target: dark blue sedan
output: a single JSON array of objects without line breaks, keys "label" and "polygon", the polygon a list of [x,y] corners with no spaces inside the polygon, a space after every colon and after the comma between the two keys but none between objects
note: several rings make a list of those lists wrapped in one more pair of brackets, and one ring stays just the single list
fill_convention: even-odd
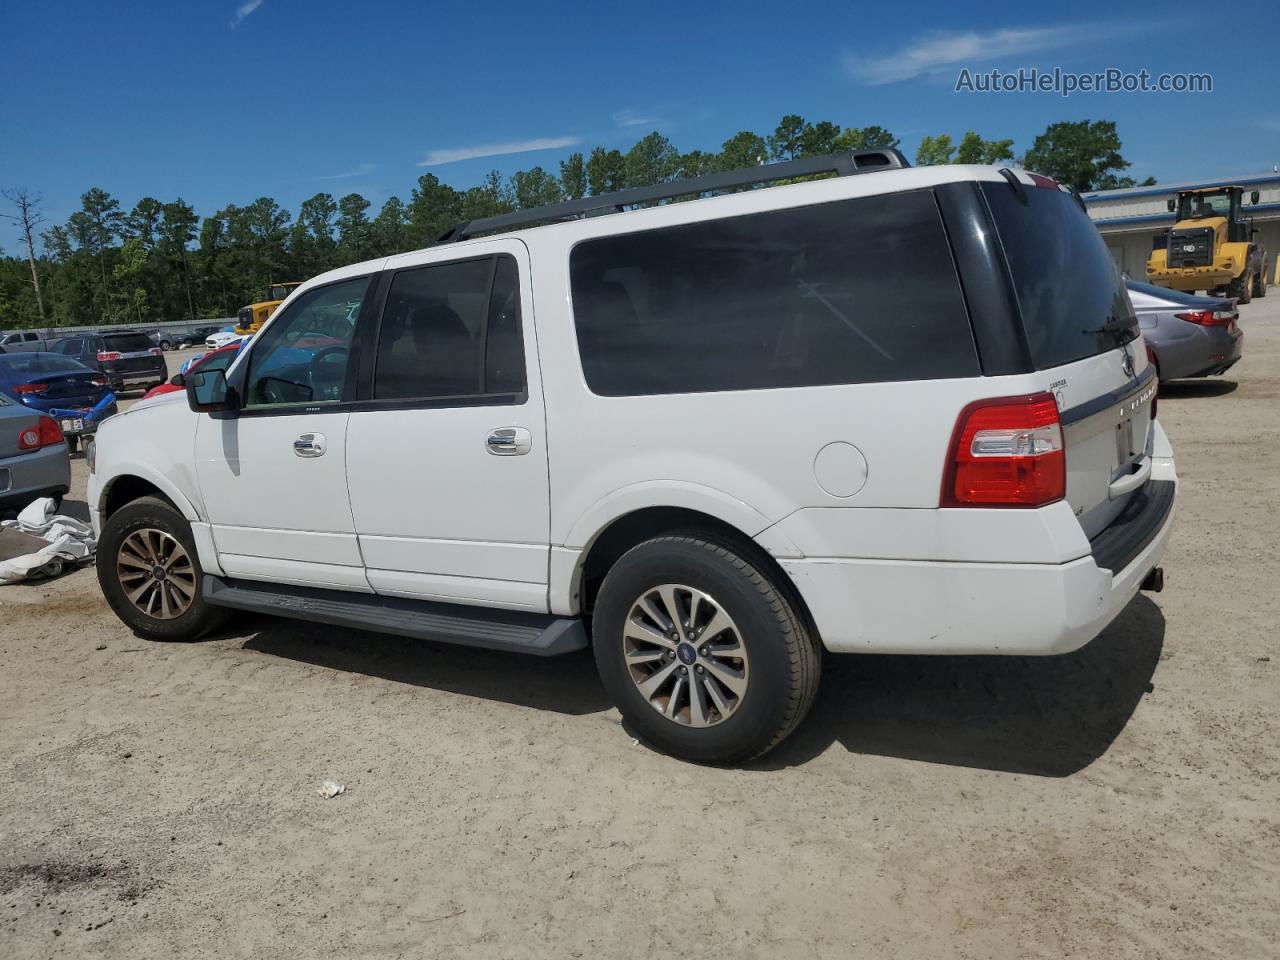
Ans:
[{"label": "dark blue sedan", "polygon": [[[94,408],[110,391],[106,376],[69,357],[47,352],[0,354],[0,393],[34,410],[45,412],[56,409]],[[107,414],[116,412],[113,402]]]}]

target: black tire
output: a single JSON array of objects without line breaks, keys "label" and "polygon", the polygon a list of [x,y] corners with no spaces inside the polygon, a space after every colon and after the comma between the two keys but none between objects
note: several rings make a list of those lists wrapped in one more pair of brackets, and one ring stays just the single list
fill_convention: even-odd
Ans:
[{"label": "black tire", "polygon": [[[206,604],[202,592],[203,574],[189,524],[179,511],[168,502],[157,497],[143,497],[128,504],[109,516],[103,525],[96,556],[98,580],[109,605],[119,618],[139,636],[145,639],[165,641],[193,641],[226,621],[229,611]],[[130,600],[117,568],[122,547],[130,535],[144,530],[160,531],[177,541],[185,551],[194,575],[194,595],[185,611],[171,620],[148,615]]]},{"label": "black tire", "polygon": [[159,345],[161,349],[165,351],[169,351],[173,349],[173,346],[171,342],[167,340],[161,340]]},{"label": "black tire", "polygon": [[[732,763],[760,756],[774,747],[795,729],[810,709],[820,680],[821,646],[785,593],[740,550],[692,534],[663,536],[641,543],[622,556],[608,572],[597,595],[592,621],[594,652],[602,682],[632,730],[644,741],[671,755],[700,763]],[[734,623],[749,664],[746,688],[730,715],[709,726],[696,727],[664,716],[639,689],[625,658],[624,628],[636,601],[661,584],[682,584],[712,596]]]},{"label": "black tire", "polygon": [[78,451],[79,445],[79,436],[68,436],[65,438],[67,444],[69,453],[74,454]]},{"label": "black tire", "polygon": [[1262,298],[1266,296],[1267,292],[1267,284],[1265,276],[1265,268],[1255,273],[1253,287],[1251,292],[1253,297]]},{"label": "black tire", "polygon": [[1239,305],[1251,302],[1252,273],[1242,273],[1240,277],[1228,284],[1226,288],[1226,296],[1236,299]]}]

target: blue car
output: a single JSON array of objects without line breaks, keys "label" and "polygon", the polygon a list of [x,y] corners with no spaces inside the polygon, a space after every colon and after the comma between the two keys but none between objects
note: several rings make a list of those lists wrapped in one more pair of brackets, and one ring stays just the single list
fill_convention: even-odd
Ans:
[{"label": "blue car", "polygon": [[[0,355],[0,393],[33,410],[46,413],[56,410],[93,409],[111,393],[107,376],[67,356],[44,352]],[[117,412],[114,396],[99,420]]]}]

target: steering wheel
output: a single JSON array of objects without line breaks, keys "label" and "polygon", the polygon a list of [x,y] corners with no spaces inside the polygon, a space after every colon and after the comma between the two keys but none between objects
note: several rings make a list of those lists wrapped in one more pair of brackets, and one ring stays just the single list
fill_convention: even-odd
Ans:
[{"label": "steering wheel", "polygon": [[[347,345],[335,345],[321,349],[314,354],[309,364],[309,378],[313,392],[313,398],[317,400],[339,399],[339,396],[327,396],[335,387],[340,395],[346,369],[346,358],[350,351]],[[326,371],[322,365],[329,361],[327,358],[341,356],[344,361],[339,365],[337,380],[333,376],[333,371]]]}]

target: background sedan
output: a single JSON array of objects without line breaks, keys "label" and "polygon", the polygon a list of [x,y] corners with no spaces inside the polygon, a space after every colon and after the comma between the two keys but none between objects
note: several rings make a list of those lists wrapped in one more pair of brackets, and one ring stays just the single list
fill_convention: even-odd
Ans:
[{"label": "background sedan", "polygon": [[54,419],[16,402],[0,393],[0,512],[20,510],[38,497],[51,496],[60,502],[70,485],[70,467],[69,454],[60,427]]},{"label": "background sedan", "polygon": [[1242,354],[1243,334],[1239,327],[1236,301],[1232,299],[1198,296],[1127,279],[1128,289],[1143,335],[1155,358],[1157,373],[1161,380],[1201,377],[1222,374],[1239,360]]}]

